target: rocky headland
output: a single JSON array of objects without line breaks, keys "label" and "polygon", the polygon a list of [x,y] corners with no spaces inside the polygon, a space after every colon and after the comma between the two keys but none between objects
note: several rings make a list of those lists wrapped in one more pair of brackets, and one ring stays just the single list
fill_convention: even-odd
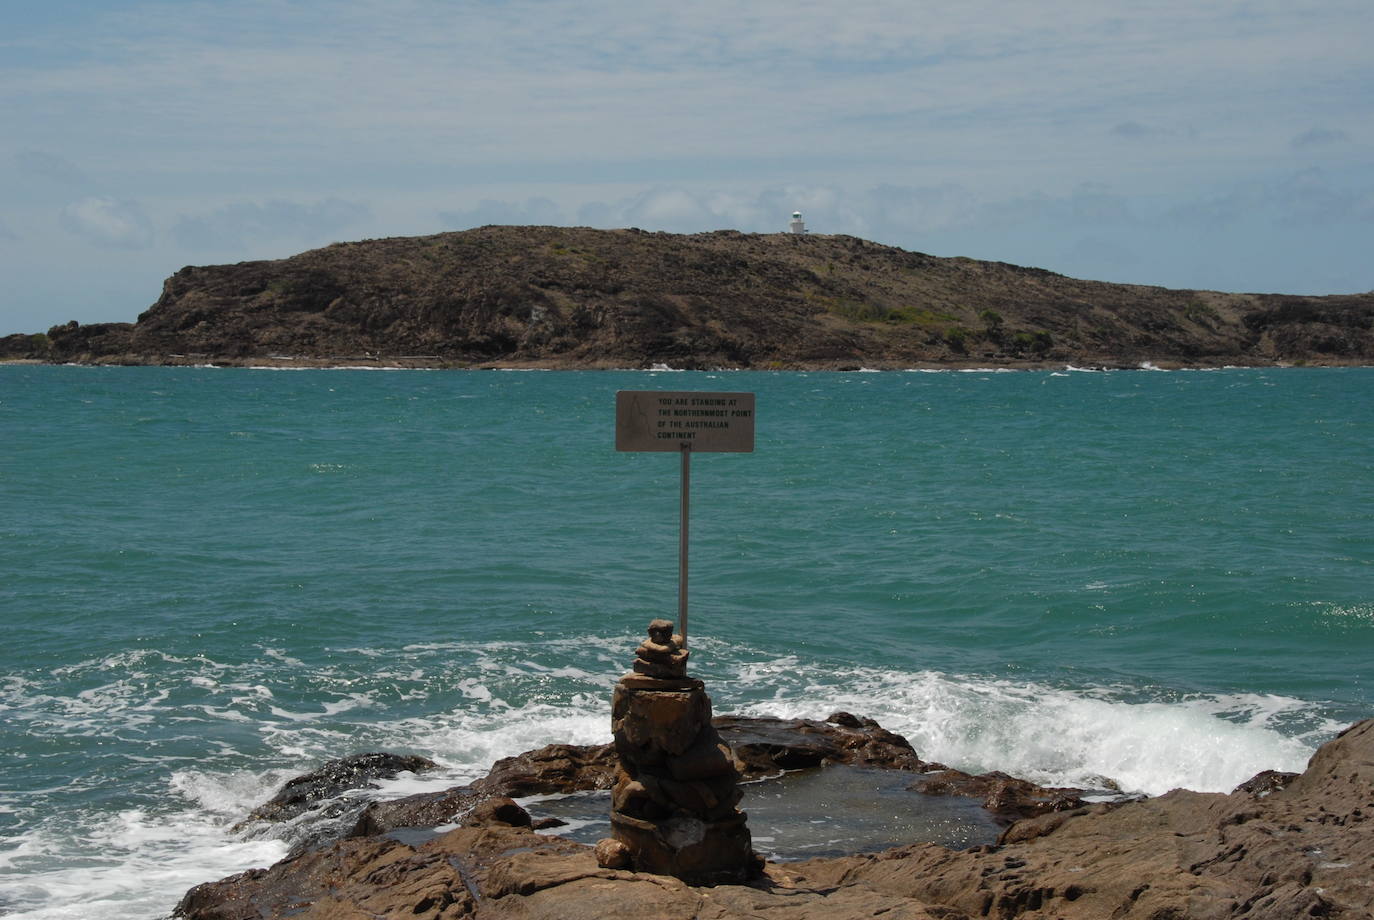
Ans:
[{"label": "rocky headland", "polygon": [[580,228],[489,226],[466,231],[336,244],[278,260],[183,268],[165,281],[161,297],[133,323],[63,324],[40,333],[0,337],[0,360],[120,364],[345,365],[452,367],[642,368],[660,364],[681,368],[845,369],[962,366],[1192,366],[1374,363],[1374,292],[1322,297],[1184,290],[1079,280],[1036,268],[910,252],[848,236],[716,232],[688,235]]},{"label": "rocky headland", "polygon": [[748,882],[697,887],[670,876],[600,866],[593,846],[557,836],[559,820],[538,817],[538,802],[523,809],[512,797],[609,788],[618,781],[615,746],[554,745],[497,763],[486,777],[469,786],[366,805],[340,806],[338,792],[402,770],[426,769],[423,761],[374,754],[332,763],[291,783],[245,822],[244,833],[314,814],[329,815],[282,862],[196,887],[177,905],[176,916],[193,920],[317,920],[506,918],[588,920],[620,916],[650,920],[855,920],[859,918],[1081,920],[1289,920],[1308,917],[1370,918],[1374,910],[1374,718],[1356,724],[1317,751],[1302,774],[1263,773],[1228,794],[1173,791],[1158,798],[1087,803],[1077,790],[1044,789],[1002,774],[973,776],[922,761],[908,742],[869,720],[838,712],[825,721],[718,717],[711,722],[745,780],[791,771],[872,769],[909,778],[910,808],[932,795],[970,797],[1004,827],[994,841],[958,850],[916,839],[874,852],[802,861],[770,861]]}]

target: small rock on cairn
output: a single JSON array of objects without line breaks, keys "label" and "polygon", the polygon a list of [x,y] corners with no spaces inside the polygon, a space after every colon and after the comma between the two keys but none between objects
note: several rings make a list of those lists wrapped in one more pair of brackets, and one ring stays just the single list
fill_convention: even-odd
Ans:
[{"label": "small rock on cairn", "polygon": [[632,673],[621,678],[614,692],[612,714],[614,741],[619,760],[612,800],[612,837],[599,842],[594,852],[601,866],[674,876],[694,886],[742,882],[759,873],[760,861],[752,850],[746,815],[737,808],[742,795],[734,756],[711,724],[711,704],[701,681],[686,677],[687,651],[667,620],[657,619],[648,624],[649,638],[638,647]]}]

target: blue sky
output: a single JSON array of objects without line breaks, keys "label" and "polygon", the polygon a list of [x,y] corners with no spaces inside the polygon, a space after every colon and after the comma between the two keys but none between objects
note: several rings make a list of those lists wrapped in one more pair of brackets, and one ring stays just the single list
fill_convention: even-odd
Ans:
[{"label": "blue sky", "polygon": [[337,240],[430,233],[491,223],[551,223],[691,232],[725,227],[772,233],[798,208],[814,231],[853,234],[912,250],[1015,262],[1086,278],[1217,290],[1347,293],[1374,289],[1374,5],[1368,0],[979,0],[936,4],[923,0],[616,2],[505,0],[8,0],[0,9],[0,333],[40,331],[58,322],[132,320],[157,299],[164,278],[184,265],[282,257]]}]

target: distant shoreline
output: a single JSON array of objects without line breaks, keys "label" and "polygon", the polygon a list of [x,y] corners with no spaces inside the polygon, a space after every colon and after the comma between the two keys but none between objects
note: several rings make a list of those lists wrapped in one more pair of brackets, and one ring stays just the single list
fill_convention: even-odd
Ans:
[{"label": "distant shoreline", "polygon": [[819,362],[779,367],[676,367],[666,364],[635,368],[610,362],[525,361],[469,363],[436,358],[329,358],[317,357],[241,358],[176,356],[122,356],[109,360],[73,361],[49,361],[27,358],[0,358],[0,366],[165,367],[266,369],[271,370],[431,370],[510,371],[702,372],[755,373],[800,372],[814,373],[1025,372],[1046,371],[1077,372],[1140,371],[1206,371],[1260,369],[1370,368],[1373,364],[1358,361],[1249,363],[1186,363],[1168,360],[1146,361],[1133,364],[1113,362],[1077,364],[1054,361],[1014,362],[991,364],[984,362],[920,363],[908,366],[882,362],[860,365],[849,362]]},{"label": "distant shoreline", "polygon": [[1097,367],[1362,366],[1374,364],[1374,293],[1316,296],[1171,289],[1075,279],[1034,267],[906,251],[853,237],[742,234],[731,230],[689,235],[581,228],[489,226],[466,231],[341,243],[281,259],[183,268],[166,279],[157,301],[130,323],[60,323],[43,332],[0,336],[0,358],[54,363],[225,366],[606,369],[642,368],[799,370],[814,371]]}]

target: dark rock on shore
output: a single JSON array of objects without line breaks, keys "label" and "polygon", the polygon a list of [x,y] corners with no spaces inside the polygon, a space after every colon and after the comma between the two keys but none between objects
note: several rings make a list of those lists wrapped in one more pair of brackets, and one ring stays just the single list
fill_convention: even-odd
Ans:
[{"label": "dark rock on shore", "polygon": [[553,744],[530,752],[497,761],[487,776],[473,785],[476,791],[515,797],[586,790],[612,788],[617,761],[611,744],[586,746],[563,744]]},{"label": "dark rock on shore", "polygon": [[[407,769],[424,770],[434,764],[421,758],[374,754],[332,761],[317,770],[289,781],[273,799],[253,811],[237,829],[251,829],[256,822],[298,821],[284,835],[293,841],[292,855],[347,837],[373,836],[407,828],[418,829],[469,823],[493,800],[611,789],[617,764],[614,746],[554,744],[497,761],[487,775],[469,785],[374,802],[330,798],[349,789],[369,787],[369,781]],[[962,796],[977,799],[996,821],[1004,824],[1029,815],[1079,806],[1075,790],[1046,789],[999,773],[973,776],[922,761],[906,739],[881,727],[876,721],[841,712],[822,720],[727,716],[712,718],[712,724],[734,753],[741,777],[750,780],[834,763],[920,774],[910,788],[925,794]],[[936,782],[936,788],[922,788],[924,782]]]},{"label": "dark rock on shore", "polygon": [[747,776],[754,778],[787,770],[803,769],[828,764],[864,765],[921,774],[907,788],[928,795],[953,795],[981,799],[984,808],[1003,822],[1082,806],[1078,789],[1049,789],[997,772],[973,775],[922,760],[906,739],[881,727],[876,721],[839,711],[823,721],[803,719],[790,720],[725,716],[715,720],[721,735],[745,766]]},{"label": "dark rock on shore", "polygon": [[358,790],[377,789],[376,780],[392,779],[404,772],[420,773],[438,767],[433,761],[423,757],[378,752],[354,755],[329,761],[317,769],[289,780],[274,797],[253,811],[234,828],[251,836],[270,835],[291,840],[293,854],[337,840],[360,819],[367,806],[363,799],[346,794]]},{"label": "dark rock on shore", "polygon": [[1233,791],[1238,793],[1243,792],[1259,798],[1265,797],[1271,793],[1286,788],[1299,774],[1270,770],[1266,770],[1247,780],[1238,786]]},{"label": "dark rock on shore", "polygon": [[1320,297],[1183,290],[1078,280],[1040,269],[962,258],[940,258],[845,236],[713,232],[689,235],[581,228],[492,226],[431,236],[339,243],[279,260],[183,268],[165,281],[161,297],[133,323],[61,324],[41,333],[0,338],[0,359],[125,364],[364,364],[437,367],[533,366],[574,368],[670,366],[839,369],[932,366],[1136,366],[1145,361],[1171,366],[1374,363],[1374,292]]},{"label": "dark rock on shore", "polygon": [[422,793],[395,800],[369,803],[346,836],[364,836],[383,833],[399,828],[425,828],[463,821],[482,804],[493,799],[611,788],[617,762],[611,745],[580,745],[555,744],[498,761],[487,775],[469,786],[458,786],[442,792]]},{"label": "dark rock on shore", "polygon": [[375,780],[394,778],[403,772],[421,772],[438,767],[433,761],[420,756],[385,753],[365,753],[331,760],[316,770],[289,780],[275,796],[251,813],[248,819],[273,822],[289,820],[348,790],[363,788],[376,789]]},{"label": "dark rock on shore", "polygon": [[189,920],[254,920],[291,916],[306,920],[510,918],[572,920],[621,916],[723,920],[841,920],[877,917],[911,920],[1052,920],[1162,920],[1335,918],[1345,920],[1374,916],[1374,891],[1368,872],[1374,861],[1374,719],[1353,726],[1317,752],[1304,773],[1265,792],[1242,788],[1228,795],[1175,791],[1157,798],[1114,805],[1092,805],[1020,821],[1008,828],[997,845],[954,851],[931,844],[912,844],[876,854],[768,865],[763,878],[750,884],[694,888],[675,879],[598,867],[591,848],[496,821],[485,826],[458,828],[413,847],[387,836],[349,839],[278,864],[191,889],[176,912]]},{"label": "dark rock on shore", "polygon": [[1078,789],[1040,787],[1027,781],[996,771],[979,775],[971,775],[958,770],[943,769],[921,777],[907,788],[928,795],[956,795],[982,799],[983,807],[998,817],[1013,820],[1079,808],[1084,804]]},{"label": "dark rock on shore", "polygon": [[874,857],[846,858],[799,869],[811,883],[845,882],[944,906],[968,916],[1088,918],[1247,918],[1251,920],[1289,920],[1300,917],[1365,918],[1374,915],[1374,886],[1369,885],[1369,869],[1374,863],[1374,722],[1366,719],[1317,751],[1302,775],[1259,796],[1250,782],[1228,795],[1174,791],[1160,797],[1111,806],[1097,805],[1019,822],[1003,833],[1000,846],[953,853],[928,847],[902,847]]},{"label": "dark rock on shore", "polygon": [[357,816],[356,820],[348,830],[339,829],[342,836],[355,837],[382,834],[400,828],[427,828],[458,822],[483,802],[492,798],[491,794],[478,792],[467,786],[458,786],[441,792],[421,793],[394,800],[368,803]]},{"label": "dark rock on shore", "polygon": [[785,770],[803,769],[829,763],[859,764],[911,771],[925,771],[941,765],[923,763],[905,738],[884,729],[874,720],[858,718],[848,713],[838,712],[823,721],[804,719],[787,720],[763,717],[722,716],[712,720],[722,737],[743,764],[745,777],[755,778]]}]

